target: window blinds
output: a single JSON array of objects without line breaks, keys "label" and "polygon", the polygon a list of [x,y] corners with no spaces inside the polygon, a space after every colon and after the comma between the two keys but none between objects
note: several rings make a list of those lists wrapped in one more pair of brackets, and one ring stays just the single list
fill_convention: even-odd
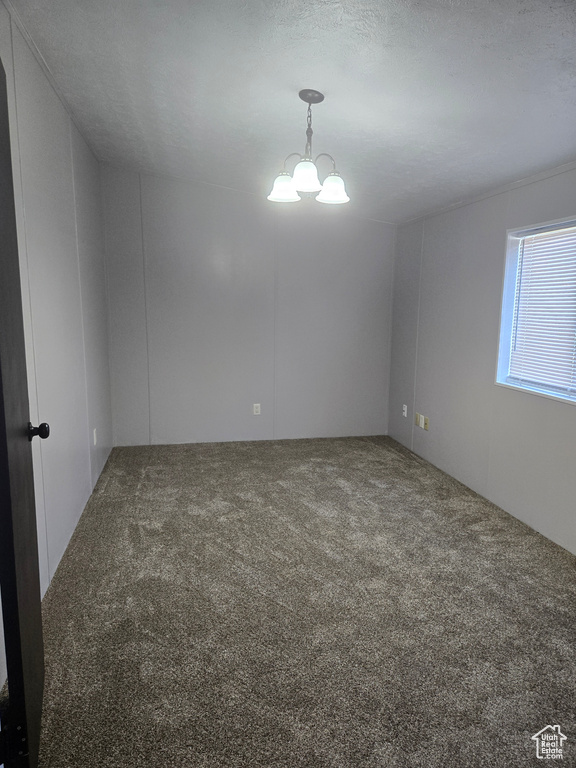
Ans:
[{"label": "window blinds", "polygon": [[576,226],[527,235],[520,239],[515,293],[508,383],[576,400]]}]

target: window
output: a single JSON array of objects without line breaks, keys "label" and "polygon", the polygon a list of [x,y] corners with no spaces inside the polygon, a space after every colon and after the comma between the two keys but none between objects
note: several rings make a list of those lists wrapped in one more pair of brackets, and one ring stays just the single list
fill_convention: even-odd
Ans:
[{"label": "window", "polygon": [[503,384],[542,394],[576,402],[576,220],[509,233],[503,295],[497,382]]}]

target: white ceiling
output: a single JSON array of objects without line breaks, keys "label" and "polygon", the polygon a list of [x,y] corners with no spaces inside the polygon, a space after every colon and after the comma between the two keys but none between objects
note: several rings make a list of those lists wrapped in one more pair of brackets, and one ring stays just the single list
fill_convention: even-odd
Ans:
[{"label": "white ceiling", "polygon": [[49,0],[7,0],[41,53],[78,126],[100,159],[139,170],[188,177],[266,196],[286,154],[305,149],[306,106],[296,95],[303,87],[323,91],[326,101],[313,108],[314,151],[333,154],[358,214],[385,221],[402,221],[439,209],[526,176],[576,159],[576,0]]}]

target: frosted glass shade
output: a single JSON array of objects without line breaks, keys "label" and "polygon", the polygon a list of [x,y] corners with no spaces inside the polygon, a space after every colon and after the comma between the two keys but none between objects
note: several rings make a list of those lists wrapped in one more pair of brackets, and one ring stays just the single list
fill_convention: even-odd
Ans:
[{"label": "frosted glass shade", "polygon": [[274,202],[296,202],[301,200],[300,196],[299,196],[290,174],[286,172],[283,172],[279,174],[274,183],[273,188],[267,199]]},{"label": "frosted glass shade", "polygon": [[315,199],[319,202],[327,204],[340,204],[347,203],[350,199],[346,193],[344,182],[340,175],[336,172],[332,172],[326,177],[320,193]]},{"label": "frosted glass shade", "polygon": [[318,178],[317,169],[314,163],[309,160],[301,160],[295,167],[293,175],[293,180],[295,188],[300,192],[315,192],[321,190],[322,186]]}]

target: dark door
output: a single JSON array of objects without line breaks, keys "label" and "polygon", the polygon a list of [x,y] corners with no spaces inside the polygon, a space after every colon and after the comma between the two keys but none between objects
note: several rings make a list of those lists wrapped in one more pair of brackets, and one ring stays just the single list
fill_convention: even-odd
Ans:
[{"label": "dark door", "polygon": [[6,768],[37,765],[44,676],[38,556],[31,447],[28,434],[29,411],[20,280],[14,202],[5,71],[0,61],[0,582],[8,680],[8,697],[3,703],[0,749],[0,764],[4,761]]}]

